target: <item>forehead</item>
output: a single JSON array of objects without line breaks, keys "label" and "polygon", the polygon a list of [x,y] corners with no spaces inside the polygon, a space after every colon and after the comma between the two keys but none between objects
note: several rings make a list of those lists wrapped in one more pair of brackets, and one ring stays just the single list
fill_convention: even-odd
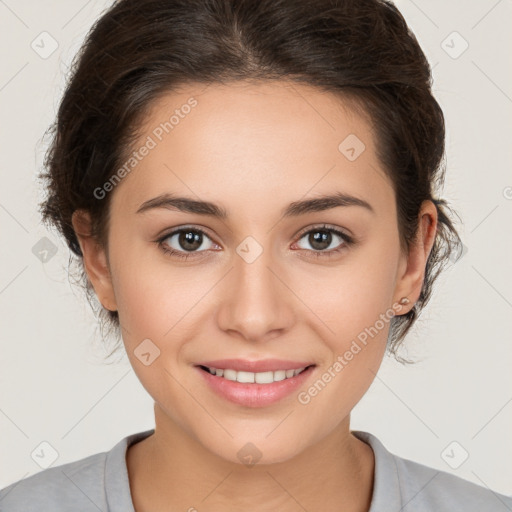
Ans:
[{"label": "forehead", "polygon": [[310,86],[286,82],[240,83],[228,84],[191,84],[164,95],[154,102],[140,127],[139,138],[130,148],[138,154],[114,192],[113,202],[133,212],[146,200],[166,192],[192,196],[224,205],[226,210],[264,207],[271,209],[272,203],[280,207],[291,200],[339,191],[372,199],[375,209],[384,208],[393,198],[392,188],[376,157],[372,130],[368,122],[354,111],[339,97]]}]

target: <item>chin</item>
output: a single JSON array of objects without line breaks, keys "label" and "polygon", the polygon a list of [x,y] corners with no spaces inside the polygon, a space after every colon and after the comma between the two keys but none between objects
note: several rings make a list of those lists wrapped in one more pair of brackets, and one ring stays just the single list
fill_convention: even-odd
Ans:
[{"label": "chin", "polygon": [[209,450],[218,456],[231,463],[235,463],[250,468],[255,466],[259,466],[282,463],[291,460],[301,452],[298,448],[296,443],[291,443],[290,446],[283,446],[281,442],[277,447],[275,442],[270,442],[262,436],[261,442],[257,441],[250,441],[246,439],[239,442],[232,440],[228,446],[225,442],[219,451],[219,445],[213,446],[206,446]]}]

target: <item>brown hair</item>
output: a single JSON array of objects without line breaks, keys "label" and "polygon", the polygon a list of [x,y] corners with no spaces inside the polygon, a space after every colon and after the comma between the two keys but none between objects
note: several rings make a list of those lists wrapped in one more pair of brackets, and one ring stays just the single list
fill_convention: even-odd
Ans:
[{"label": "brown hair", "polygon": [[424,200],[433,200],[438,211],[438,232],[427,263],[422,291],[416,304],[408,313],[392,319],[388,349],[399,361],[396,350],[429,299],[434,281],[453,253],[461,248],[461,241],[445,210],[447,201],[434,199],[433,194],[444,182],[444,116],[431,91],[432,79],[430,66],[414,35],[395,6],[386,0],[140,0],[121,0],[116,2],[95,22],[74,61],[56,120],[48,131],[52,136],[40,177],[45,183],[48,195],[39,207],[45,223],[55,226],[65,238],[79,265],[81,282],[103,328],[108,325],[120,336],[118,313],[104,309],[98,302],[83,267],[81,251],[71,221],[72,213],[79,208],[89,210],[92,220],[92,234],[106,249],[110,194],[102,201],[93,192],[108,181],[122,163],[152,102],[180,85],[191,83],[223,83],[239,80],[290,80],[315,86],[338,95],[371,120],[376,137],[377,154],[395,190],[401,248],[406,251],[417,235],[419,209]]}]

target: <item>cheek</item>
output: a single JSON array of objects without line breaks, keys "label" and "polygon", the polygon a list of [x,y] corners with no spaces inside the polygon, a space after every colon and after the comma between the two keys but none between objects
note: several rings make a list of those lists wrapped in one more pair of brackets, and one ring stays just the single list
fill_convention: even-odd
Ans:
[{"label": "cheek", "polygon": [[178,267],[165,262],[165,255],[151,258],[132,258],[137,264],[132,264],[129,256],[120,260],[116,267],[115,276],[113,280],[120,320],[128,332],[135,333],[139,336],[161,338],[192,310],[205,294],[209,287],[207,276],[200,277],[192,268]]},{"label": "cheek", "polygon": [[121,323],[123,327],[123,342],[130,362],[139,380],[148,393],[158,402],[162,401],[177,405],[187,398],[178,382],[183,382],[187,375],[180,359],[182,348],[195,334],[194,308],[208,289],[207,283],[197,278],[193,279],[189,270],[173,268],[158,261],[144,262],[143,258],[139,259],[136,268],[131,263],[127,257],[117,268],[115,279],[116,299]]},{"label": "cheek", "polygon": [[337,403],[341,417],[349,412],[366,391],[375,377],[384,355],[391,322],[394,312],[392,308],[396,262],[392,247],[387,251],[383,251],[382,246],[376,243],[375,248],[369,247],[353,255],[337,268],[333,266],[328,272],[315,274],[315,287],[308,281],[298,293],[308,298],[308,305],[313,313],[311,324],[318,327],[318,333],[328,348],[331,359],[325,362],[326,370],[320,378],[317,389],[311,390],[312,395],[318,394],[317,407],[329,407],[329,404]]},{"label": "cheek", "polygon": [[394,292],[396,262],[392,250],[388,253],[382,250],[372,250],[368,248],[354,253],[339,265],[315,271],[314,276],[306,279],[297,275],[293,280],[297,295],[306,298],[306,303],[317,323],[328,327],[321,332],[329,338],[337,340],[331,344],[342,351],[346,341],[356,337],[367,328],[373,326],[387,310],[389,316]]},{"label": "cheek", "polygon": [[[389,288],[365,272],[352,272],[344,279],[329,283],[329,293],[314,295],[314,308],[321,313],[322,322],[330,327],[328,331],[324,327],[318,331],[329,353],[311,386],[303,390],[297,401],[310,411],[311,416],[327,418],[324,427],[328,431],[345,418],[360,400],[373,382],[384,357],[393,311],[389,306]],[[314,325],[319,325],[317,320]]]}]

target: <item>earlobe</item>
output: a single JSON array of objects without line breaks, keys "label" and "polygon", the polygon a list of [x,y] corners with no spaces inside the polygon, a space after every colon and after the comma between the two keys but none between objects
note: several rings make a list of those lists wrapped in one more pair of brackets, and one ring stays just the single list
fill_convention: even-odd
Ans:
[{"label": "earlobe", "polygon": [[117,309],[110,271],[106,255],[105,250],[91,234],[91,221],[89,212],[85,210],[74,210],[72,217],[72,222],[75,233],[79,242],[83,257],[83,263],[88,277],[95,291],[97,296],[103,307],[111,311],[116,311]]},{"label": "earlobe", "polygon": [[411,247],[405,263],[405,270],[402,275],[399,275],[397,285],[395,292],[397,297],[396,301],[405,296],[410,300],[408,311],[416,303],[421,293],[425,276],[426,265],[435,240],[437,228],[437,209],[432,201],[424,201],[419,216],[418,235]]}]

